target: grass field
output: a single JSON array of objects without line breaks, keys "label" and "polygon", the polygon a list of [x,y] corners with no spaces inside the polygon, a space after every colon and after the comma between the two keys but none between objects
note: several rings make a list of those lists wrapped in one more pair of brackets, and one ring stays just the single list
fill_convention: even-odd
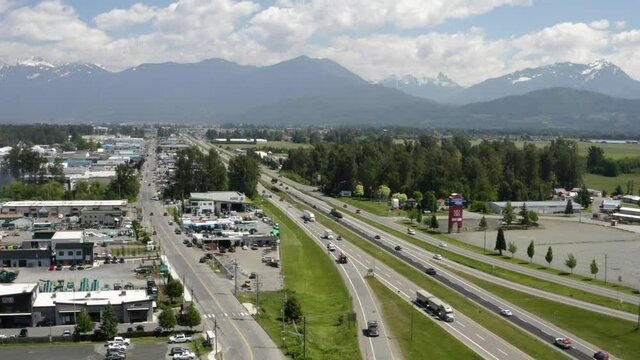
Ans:
[{"label": "grass field", "polygon": [[[597,146],[603,149],[606,157],[614,159],[618,159],[626,157],[631,157],[640,156],[640,144],[611,144],[595,143],[580,141],[578,141],[578,151],[580,156],[587,156],[588,148],[591,146]],[[525,143],[533,143],[536,147],[541,148],[550,145],[550,141],[525,141],[519,140],[514,142],[518,148],[522,148]],[[470,142],[473,144],[477,144],[481,142],[478,140]]]},{"label": "grass field", "polygon": [[376,215],[381,216],[406,216],[406,211],[402,210],[393,210],[388,214],[387,212],[390,207],[389,203],[375,200],[371,200],[367,198],[342,197],[337,199],[351,205],[355,207]]},{"label": "grass field", "polygon": [[640,331],[636,329],[636,323],[577,308],[514,290],[462,273],[457,274],[461,276],[490,292],[558,326],[593,344],[597,345],[619,358],[628,359],[638,358],[640,354]]},{"label": "grass field", "polygon": [[640,174],[636,173],[628,174],[621,174],[616,177],[607,177],[605,176],[588,173],[584,175],[584,183],[588,188],[604,190],[609,194],[613,193],[617,185],[621,186],[623,191],[626,191],[626,185],[628,181],[634,181],[635,187],[634,193],[637,193],[640,187]]},{"label": "grass field", "polygon": [[[308,359],[361,359],[357,337],[358,329],[347,322],[347,315],[352,309],[352,303],[347,289],[336,267],[323,250],[286,216],[272,204],[265,202],[263,208],[267,214],[280,224],[281,238],[282,267],[285,278],[285,287],[289,296],[294,295],[298,299],[307,322],[307,341],[306,350]],[[292,358],[300,358],[302,349],[300,338],[295,335],[296,327],[288,324],[285,329],[285,340],[283,344],[281,309],[284,293],[280,292],[265,292],[261,294],[261,314],[256,318],[278,345],[282,347],[285,354]],[[297,330],[301,331],[300,323]]]},{"label": "grass field", "polygon": [[[360,248],[375,258],[396,270],[399,274],[420,287],[426,289],[436,296],[448,302],[455,310],[464,314],[535,359],[567,359],[564,355],[546,346],[541,346],[537,339],[515,326],[505,321],[496,314],[489,312],[484,308],[462,297],[454,291],[413,268],[397,258],[385,252],[381,251],[378,247],[347,231],[334,221],[323,214],[316,212],[316,221],[320,223],[356,246]],[[310,208],[299,205],[298,206],[305,209]]]},{"label": "grass field", "polygon": [[474,352],[431,320],[419,313],[421,310],[415,309],[394,292],[390,290],[374,277],[368,277],[367,280],[376,297],[380,302],[382,309],[382,315],[386,324],[396,340],[405,359],[481,359],[483,358]]}]

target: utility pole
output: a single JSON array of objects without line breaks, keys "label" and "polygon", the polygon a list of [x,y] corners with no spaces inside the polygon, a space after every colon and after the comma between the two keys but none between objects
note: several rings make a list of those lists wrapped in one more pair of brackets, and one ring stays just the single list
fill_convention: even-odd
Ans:
[{"label": "utility pole", "polygon": [[483,253],[486,254],[486,238],[487,226],[485,226],[484,229],[484,236],[483,249]]},{"label": "utility pole", "polygon": [[214,353],[217,359],[217,344],[218,340],[217,335],[217,318],[214,318]]},{"label": "utility pole", "polygon": [[236,295],[237,291],[237,261],[234,261],[234,295]]},{"label": "utility pole", "polygon": [[260,285],[259,280],[259,276],[260,275],[256,274],[256,315],[258,314],[259,310],[259,287]]},{"label": "utility pole", "polygon": [[609,255],[605,254],[605,264],[604,271],[605,269],[604,279],[605,285],[607,282],[607,260],[608,256]]},{"label": "utility pole", "polygon": [[412,300],[411,305],[411,311],[410,322],[411,326],[410,331],[410,341],[413,341],[413,336],[414,320],[413,321],[414,314],[413,316],[414,310],[414,304]]}]

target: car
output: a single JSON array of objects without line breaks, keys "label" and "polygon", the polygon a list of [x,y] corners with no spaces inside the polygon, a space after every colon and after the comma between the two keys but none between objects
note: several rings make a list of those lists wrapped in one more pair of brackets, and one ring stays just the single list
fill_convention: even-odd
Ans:
[{"label": "car", "polygon": [[127,346],[130,345],[131,341],[129,338],[125,338],[120,336],[117,336],[107,343],[107,346],[110,345],[114,344]]},{"label": "car", "polygon": [[126,353],[122,352],[108,352],[105,358],[107,360],[122,360],[126,359]]},{"label": "car", "polygon": [[513,315],[511,311],[512,310],[506,309],[501,309],[500,312],[500,314],[506,317],[511,317]]},{"label": "car", "polygon": [[78,270],[83,270],[86,268],[84,266],[80,265],[79,265],[75,268]]},{"label": "car", "polygon": [[18,335],[18,337],[27,337],[28,335],[28,330],[26,328],[22,328],[24,329],[21,329]]},{"label": "car", "polygon": [[373,237],[376,239],[381,239],[381,236],[377,234]]},{"label": "car", "polygon": [[126,345],[123,343],[111,343],[107,345],[108,352],[109,351],[113,350],[120,351],[118,350],[126,351]]},{"label": "car", "polygon": [[154,214],[155,213],[151,212],[150,211],[149,216],[153,216]]},{"label": "car", "polygon": [[370,337],[378,337],[379,335],[379,326],[377,322],[378,321],[368,321],[367,324],[367,335]]},{"label": "car", "polygon": [[252,245],[251,248],[251,250],[258,250],[258,246],[256,245]]},{"label": "car", "polygon": [[174,347],[170,349],[169,355],[172,356],[176,354],[181,354],[190,350],[187,349],[182,347]]},{"label": "car", "polygon": [[356,209],[356,213],[359,214],[361,213],[361,209]]},{"label": "car", "polygon": [[190,342],[192,341],[192,337],[188,336],[183,333],[182,334],[178,334],[169,338],[169,343],[181,343]]},{"label": "car", "polygon": [[159,337],[163,335],[167,334],[167,331],[161,327],[159,326],[158,326],[153,329],[153,335],[157,337]]},{"label": "car", "polygon": [[184,239],[183,241],[183,245],[184,243],[185,245],[191,241],[188,239]]},{"label": "car", "polygon": [[73,271],[77,270],[77,266],[75,265],[73,265],[69,267],[69,270]]},{"label": "car", "polygon": [[168,214],[169,213],[165,212],[164,211],[163,216],[168,216]]},{"label": "car", "polygon": [[106,258],[104,262],[104,264],[110,264],[111,263],[111,259],[110,258]]},{"label": "car", "polygon": [[256,279],[257,275],[257,273],[255,272],[251,272],[249,276],[249,279]]},{"label": "car", "polygon": [[442,260],[443,257],[439,254],[434,254],[433,258],[437,260]]},{"label": "car", "polygon": [[144,331],[144,326],[141,324],[140,324],[136,326],[136,331]]},{"label": "car", "polygon": [[563,349],[570,349],[574,346],[572,346],[572,342],[570,339],[566,338],[555,338],[554,343],[557,346]]},{"label": "car", "polygon": [[203,258],[202,256],[199,260],[199,263],[205,263],[207,262],[207,258],[203,256]]},{"label": "car", "polygon": [[440,242],[439,245],[441,247],[447,247],[447,244],[443,242]]},{"label": "car", "polygon": [[435,269],[431,267],[427,268],[426,267],[425,272],[429,275],[436,275],[437,273],[436,269]]},{"label": "car", "polygon": [[52,264],[48,267],[48,271],[54,271],[56,269],[56,265]]},{"label": "car", "polygon": [[71,334],[72,334],[70,329],[64,329],[62,335],[62,336],[67,337],[67,336],[71,336]]},{"label": "car", "polygon": [[125,263],[125,261],[124,257],[121,257],[118,262],[122,264],[123,263]]},{"label": "car", "polygon": [[247,250],[250,248],[246,245],[243,245],[242,248],[242,250]]},{"label": "car", "polygon": [[398,245],[393,248],[397,251],[401,251],[402,249],[403,248],[399,245]]},{"label": "car", "polygon": [[194,353],[188,350],[184,352],[179,354],[174,354],[172,358],[172,359],[177,360],[188,360],[195,359],[196,357]]},{"label": "car", "polygon": [[189,242],[186,244],[186,247],[190,247],[189,248],[193,247],[193,243]]},{"label": "car", "polygon": [[155,229],[153,232],[153,235],[157,235],[157,231]]},{"label": "car", "polygon": [[59,265],[56,266],[55,270],[57,271],[61,271],[63,268],[63,266],[59,264]]},{"label": "car", "polygon": [[174,231],[176,235],[181,235],[182,233],[183,232],[179,229],[175,229]]},{"label": "car", "polygon": [[213,259],[213,253],[209,253],[211,252],[207,253],[206,252],[205,257],[207,259]]},{"label": "car", "polygon": [[408,234],[411,235],[415,235],[415,230],[414,230],[410,228],[408,228],[407,231]]},{"label": "car", "polygon": [[594,352],[593,358],[597,360],[609,360],[610,358],[609,354],[607,352],[603,351],[599,351],[595,353]]}]

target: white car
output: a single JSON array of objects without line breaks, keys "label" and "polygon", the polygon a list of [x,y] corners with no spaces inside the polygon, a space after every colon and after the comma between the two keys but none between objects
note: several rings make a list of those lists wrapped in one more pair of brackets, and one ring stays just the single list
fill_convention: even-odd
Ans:
[{"label": "white car", "polygon": [[169,343],[183,343],[192,341],[192,337],[188,336],[187,336],[184,334],[178,334],[169,338]]},{"label": "white car", "polygon": [[130,345],[130,340],[129,338],[119,337],[114,337],[111,343],[122,344],[123,344],[126,346]]},{"label": "white car", "polygon": [[107,345],[107,349],[110,350],[119,350],[126,351],[127,346],[123,344],[125,343],[111,343]]},{"label": "white car", "polygon": [[330,243],[327,245],[327,249],[330,251],[334,251],[336,250],[336,246],[332,243]]},{"label": "white car", "polygon": [[500,312],[500,314],[506,317],[509,317],[513,315],[511,311],[508,309],[501,309]]},{"label": "white car", "polygon": [[436,254],[432,257],[437,260],[442,260],[442,256],[440,254]]},{"label": "white car", "polygon": [[195,359],[196,357],[194,353],[190,351],[184,351],[186,352],[178,353],[174,354],[172,359],[177,360],[188,360]]},{"label": "white car", "polygon": [[447,244],[443,242],[440,242],[439,245],[441,247],[447,247]]},{"label": "white car", "polygon": [[7,339],[8,338],[7,335],[3,334],[0,334],[0,339]]},{"label": "white car", "polygon": [[413,229],[409,228],[408,230],[407,228],[407,233],[411,235],[415,235],[415,231]]}]

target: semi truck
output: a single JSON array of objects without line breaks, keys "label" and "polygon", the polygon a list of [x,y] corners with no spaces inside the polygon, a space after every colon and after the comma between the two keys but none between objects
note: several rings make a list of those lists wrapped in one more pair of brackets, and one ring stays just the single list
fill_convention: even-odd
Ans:
[{"label": "semi truck", "polygon": [[454,322],[454,317],[453,310],[451,306],[424,290],[421,289],[416,291],[416,303],[431,311],[431,312],[439,317],[443,320],[447,322]]},{"label": "semi truck", "polygon": [[308,221],[313,222],[315,221],[315,217],[314,213],[308,210],[305,210],[303,214],[303,219],[304,219]]}]

